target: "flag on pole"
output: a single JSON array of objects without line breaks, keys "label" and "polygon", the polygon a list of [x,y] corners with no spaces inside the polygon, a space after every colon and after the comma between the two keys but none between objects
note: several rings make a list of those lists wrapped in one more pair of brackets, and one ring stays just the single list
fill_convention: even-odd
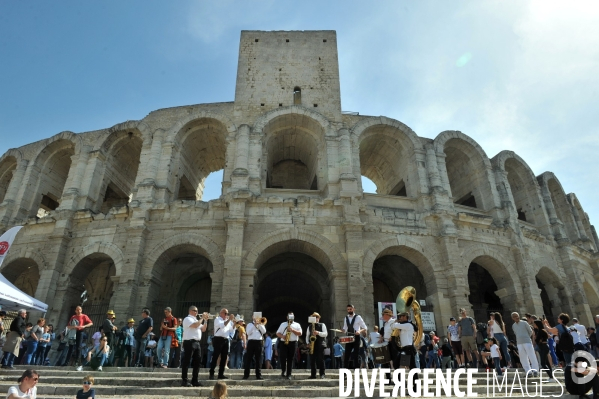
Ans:
[{"label": "flag on pole", "polygon": [[23,226],[17,226],[10,229],[3,234],[0,238],[0,267],[8,254],[8,252],[17,234]]}]

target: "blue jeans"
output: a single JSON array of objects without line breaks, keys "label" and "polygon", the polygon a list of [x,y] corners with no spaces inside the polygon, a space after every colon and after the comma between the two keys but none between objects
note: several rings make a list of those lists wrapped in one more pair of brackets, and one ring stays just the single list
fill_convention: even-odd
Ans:
[{"label": "blue jeans", "polygon": [[437,351],[433,350],[432,351],[428,351],[428,357],[426,366],[427,368],[431,368],[432,362],[434,361],[438,369],[442,369],[441,368],[440,360],[438,356]]},{"label": "blue jeans", "polygon": [[[105,363],[107,359],[107,355],[104,353],[103,353],[99,356],[98,356],[100,360],[99,361],[99,366],[97,367],[102,367]],[[83,365],[88,365],[92,362],[87,362],[87,360],[86,360]],[[92,359],[97,356],[94,354],[92,354]]]},{"label": "blue jeans", "polygon": [[28,365],[32,364],[32,359],[34,359],[34,355],[37,350],[38,345],[38,341],[32,340],[33,341],[28,341],[27,346],[27,350],[26,355],[25,364]]},{"label": "blue jeans", "polygon": [[508,349],[508,342],[503,333],[496,333],[495,332],[494,337],[499,345],[502,353],[505,357],[507,364],[511,363],[511,358]]},{"label": "blue jeans", "polygon": [[[171,335],[170,336],[162,337],[158,338],[157,351],[157,355],[160,365],[164,365],[168,366],[169,362],[169,358],[172,339]],[[164,355],[161,353],[164,348]]]},{"label": "blue jeans", "polygon": [[[498,357],[493,357],[493,362],[495,366],[495,370],[496,370],[498,376],[502,376],[502,372],[500,364],[500,358]],[[496,335],[495,336],[496,338]]]},{"label": "blue jeans", "polygon": [[207,353],[207,358],[206,367],[209,367],[211,363],[212,358],[214,351],[215,350],[208,350]]},{"label": "blue jeans", "polygon": [[11,352],[4,352],[4,356],[2,360],[2,365],[5,366],[12,367],[16,358],[16,356]]},{"label": "blue jeans", "polygon": [[[241,351],[235,351],[230,353],[230,368],[233,369],[241,369],[241,367],[243,356],[243,352]],[[223,361],[223,359],[220,360]]]}]

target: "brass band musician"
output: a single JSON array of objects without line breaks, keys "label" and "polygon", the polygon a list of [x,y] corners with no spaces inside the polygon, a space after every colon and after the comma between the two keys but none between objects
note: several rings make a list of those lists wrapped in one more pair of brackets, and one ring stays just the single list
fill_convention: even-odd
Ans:
[{"label": "brass band musician", "polygon": [[381,327],[379,343],[387,343],[391,362],[381,366],[384,368],[389,368],[394,371],[395,367],[394,360],[396,359],[398,352],[398,348],[396,343],[392,336],[393,326],[396,322],[396,320],[393,316],[393,311],[390,309],[384,309],[382,313],[382,318],[384,322],[383,326]]},{"label": "brass band musician", "polygon": [[[320,315],[315,311],[310,317],[315,317],[316,321],[314,324],[314,330],[312,330],[312,325],[309,325],[306,332],[306,343],[310,342],[311,347],[314,346],[310,356],[311,364],[311,375],[308,379],[316,379],[316,367],[318,366],[320,379],[325,379],[325,373],[324,350],[326,346],[326,340],[328,333],[325,323],[320,323]],[[315,337],[314,342],[311,342],[313,337]]]},{"label": "brass band musician", "polygon": [[400,329],[400,335],[401,348],[398,348],[399,353],[396,357],[395,362],[396,367],[400,366],[402,356],[410,356],[409,365],[409,369],[416,368],[415,357],[417,354],[414,344],[414,333],[416,330],[413,324],[409,320],[409,312],[403,312],[398,314],[397,322],[392,325],[392,329]]},{"label": "brass band musician", "polygon": [[244,362],[244,375],[243,379],[248,379],[250,374],[250,366],[252,358],[255,357],[256,371],[256,379],[261,380],[263,379],[261,375],[263,339],[266,330],[264,325],[265,321],[261,323],[261,312],[257,318],[258,313],[256,313],[252,319],[252,323],[248,325],[246,330],[247,338],[247,344]]},{"label": "brass band musician", "polygon": [[289,312],[287,318],[288,321],[282,323],[277,331],[278,343],[277,345],[280,358],[281,368],[281,376],[286,379],[291,380],[291,376],[294,357],[296,353],[298,339],[302,334],[302,328],[300,324],[294,321],[294,316],[293,312]]},{"label": "brass band musician", "polygon": [[228,309],[224,308],[219,312],[219,316],[214,319],[214,324],[213,345],[214,351],[210,367],[209,378],[213,380],[217,361],[219,356],[220,356],[218,379],[227,379],[228,377],[224,376],[224,373],[227,357],[229,353],[229,333],[233,330],[234,326],[235,314],[229,314]]},{"label": "brass band musician", "polygon": [[359,367],[358,360],[362,331],[367,331],[367,326],[360,315],[355,314],[355,307],[351,304],[347,304],[347,315],[344,320],[343,331],[348,335],[354,335],[354,342],[346,344],[344,360],[344,363],[348,369],[350,356],[353,362],[351,368],[352,369]]}]

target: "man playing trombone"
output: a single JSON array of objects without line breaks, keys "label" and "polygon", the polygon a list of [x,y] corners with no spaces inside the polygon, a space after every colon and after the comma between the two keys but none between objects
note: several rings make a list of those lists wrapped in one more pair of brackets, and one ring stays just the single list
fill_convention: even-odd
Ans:
[{"label": "man playing trombone", "polygon": [[220,361],[218,379],[227,379],[228,377],[224,376],[224,373],[227,357],[229,353],[229,334],[234,327],[235,314],[229,314],[228,309],[222,308],[218,317],[215,318],[214,323],[214,328],[213,343],[214,351],[210,367],[209,378],[213,380],[217,361],[220,355]]},{"label": "man playing trombone", "polygon": [[[206,331],[207,325],[206,321],[207,315],[205,312],[202,317],[198,317],[198,310],[196,306],[190,306],[189,310],[189,314],[183,321],[183,347],[184,353],[181,367],[182,369],[182,386],[187,387],[193,386],[195,387],[202,386],[198,379],[201,359],[201,347],[200,345],[202,332]],[[193,367],[191,384],[188,381],[188,368],[191,360],[193,361],[192,366]]]},{"label": "man playing trombone", "polygon": [[251,323],[247,327],[246,331],[248,340],[247,343],[246,352],[244,362],[244,380],[249,378],[250,374],[250,366],[252,358],[255,357],[256,367],[256,380],[262,380],[261,372],[262,360],[263,337],[266,332],[265,325],[267,321],[262,315],[261,313],[255,313]]}]

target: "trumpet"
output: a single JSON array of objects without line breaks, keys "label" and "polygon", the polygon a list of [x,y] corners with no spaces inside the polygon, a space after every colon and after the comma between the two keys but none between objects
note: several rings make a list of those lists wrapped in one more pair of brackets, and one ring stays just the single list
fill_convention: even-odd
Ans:
[{"label": "trumpet", "polygon": [[262,318],[258,318],[254,319],[256,325],[261,325],[265,326],[267,323],[267,318],[265,317],[260,317]]},{"label": "trumpet", "polygon": [[201,315],[202,316],[198,315],[198,321],[201,318],[205,320],[211,320],[215,319],[216,316],[211,314],[207,312],[205,312]]}]

